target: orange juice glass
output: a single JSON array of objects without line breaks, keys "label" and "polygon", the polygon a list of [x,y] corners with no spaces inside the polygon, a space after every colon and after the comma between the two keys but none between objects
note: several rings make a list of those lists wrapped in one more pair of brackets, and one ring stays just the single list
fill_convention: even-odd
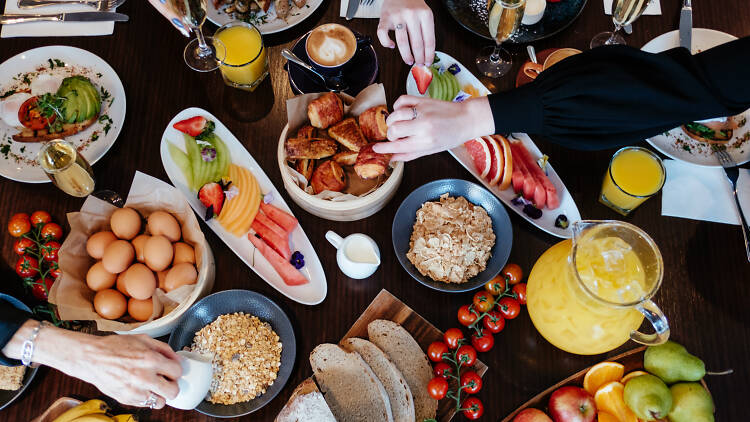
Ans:
[{"label": "orange juice glass", "polygon": [[267,54],[260,31],[252,24],[240,21],[233,21],[222,26],[214,33],[214,38],[222,42],[226,50],[225,54],[219,54],[220,68],[223,79],[227,85],[249,91],[253,91],[268,75],[269,69]]},{"label": "orange juice glass", "polygon": [[656,194],[664,185],[666,173],[661,160],[656,154],[647,149],[639,147],[626,147],[617,151],[612,158],[607,172],[604,177],[600,198],[600,202],[621,214],[626,216],[647,199]]}]

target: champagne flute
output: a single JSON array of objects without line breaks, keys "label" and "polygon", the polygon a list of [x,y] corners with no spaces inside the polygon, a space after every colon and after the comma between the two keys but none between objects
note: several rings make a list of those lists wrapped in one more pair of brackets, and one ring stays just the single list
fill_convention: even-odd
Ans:
[{"label": "champagne flute", "polygon": [[488,23],[490,34],[495,40],[496,45],[483,48],[476,60],[477,67],[486,77],[497,78],[507,74],[511,67],[512,63],[512,58],[509,52],[502,48],[501,44],[513,36],[520,27],[524,12],[526,0],[495,0],[489,12]]},{"label": "champagne flute", "polygon": [[641,16],[650,3],[650,0],[616,0],[613,4],[612,16],[615,27],[614,32],[607,31],[596,35],[590,42],[590,48],[593,48],[604,45],[626,45],[624,38],[619,33],[620,29],[633,23],[637,18]]},{"label": "champagne flute", "polygon": [[207,0],[169,0],[169,4],[174,12],[189,29],[196,34],[196,39],[192,40],[186,47],[184,51],[184,59],[186,64],[194,70],[201,72],[213,71],[219,67],[219,61],[216,56],[223,57],[225,54],[225,47],[221,42],[211,37],[205,37],[202,32],[202,26],[206,19],[207,13]]},{"label": "champagne flute", "polygon": [[60,189],[71,196],[80,197],[85,197],[93,192],[95,185],[93,170],[88,162],[76,149],[72,144],[62,139],[56,139],[48,142],[43,145],[38,155],[38,161],[43,170],[54,184]]}]

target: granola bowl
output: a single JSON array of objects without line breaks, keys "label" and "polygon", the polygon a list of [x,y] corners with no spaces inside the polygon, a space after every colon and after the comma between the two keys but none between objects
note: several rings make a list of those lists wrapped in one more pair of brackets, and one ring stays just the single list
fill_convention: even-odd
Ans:
[{"label": "granola bowl", "polygon": [[250,400],[229,405],[212,403],[204,399],[195,409],[200,412],[213,417],[224,418],[237,417],[249,414],[265,406],[282,390],[292,372],[296,355],[296,341],[293,327],[287,315],[278,305],[268,298],[256,292],[238,289],[223,291],[209,295],[196,303],[180,318],[177,326],[170,336],[169,343],[173,350],[182,350],[191,346],[197,333],[223,315],[242,313],[256,317],[261,321],[267,323],[276,334],[282,345],[277,377],[264,393]]},{"label": "granola bowl", "polygon": [[[415,279],[422,284],[433,289],[446,292],[464,292],[478,288],[496,276],[507,262],[512,246],[512,226],[507,212],[497,197],[486,189],[474,183],[459,179],[443,179],[428,183],[418,188],[408,195],[401,204],[395,215],[392,228],[392,240],[395,253],[403,268]],[[445,214],[446,224],[473,226],[474,234],[468,231],[462,235],[463,239],[455,238],[455,232],[449,240],[443,235],[425,239],[423,244],[437,245],[436,249],[448,252],[445,256],[434,254],[424,259],[418,254],[414,255],[412,246],[419,243],[419,238],[426,236],[418,225],[418,212],[422,212],[424,205],[429,202],[442,203],[441,195],[445,201],[455,197],[468,208],[476,211],[477,217],[467,218],[474,213],[458,209],[457,215]],[[489,256],[482,266],[475,267],[471,276],[465,280],[454,282],[438,281],[423,273],[415,266],[414,262],[424,269],[423,264],[437,264],[449,269],[456,264],[470,254],[487,254],[488,250]],[[490,224],[495,242],[490,241],[493,235],[476,223],[484,217],[488,229]],[[435,216],[430,216],[429,220],[434,227]],[[483,241],[476,235],[481,232]],[[464,250],[456,249],[463,244]],[[414,233],[415,243],[411,242]],[[406,255],[411,254],[412,260]],[[459,263],[464,265],[465,260]]]}]

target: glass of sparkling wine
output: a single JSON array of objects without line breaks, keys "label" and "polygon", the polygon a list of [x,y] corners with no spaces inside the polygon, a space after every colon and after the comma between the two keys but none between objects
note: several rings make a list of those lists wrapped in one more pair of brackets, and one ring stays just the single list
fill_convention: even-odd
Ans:
[{"label": "glass of sparkling wine", "polygon": [[184,59],[186,64],[194,70],[201,72],[213,71],[219,67],[219,62],[217,55],[223,56],[225,53],[225,47],[221,42],[203,35],[201,28],[206,19],[207,14],[207,0],[169,0],[169,4],[174,12],[181,20],[186,27],[196,34],[196,39],[192,40],[186,47],[184,51]]},{"label": "glass of sparkling wine", "polygon": [[501,44],[513,36],[520,27],[524,12],[526,0],[495,0],[490,2],[490,7],[488,19],[488,24],[490,35],[494,38],[496,45],[483,48],[476,60],[477,67],[486,77],[498,78],[508,73],[512,65],[512,58],[509,52],[502,48]]},{"label": "glass of sparkling wine", "polygon": [[615,27],[614,31],[608,31],[597,34],[590,43],[590,48],[593,48],[604,45],[626,45],[624,38],[619,33],[621,28],[631,24],[643,13],[650,3],[650,0],[614,0],[612,8],[612,16]]},{"label": "glass of sparkling wine", "polygon": [[43,146],[38,155],[38,161],[44,171],[53,183],[60,189],[71,196],[80,197],[85,197],[93,192],[95,185],[93,170],[87,161],[76,149],[72,144],[61,139],[49,141]]}]

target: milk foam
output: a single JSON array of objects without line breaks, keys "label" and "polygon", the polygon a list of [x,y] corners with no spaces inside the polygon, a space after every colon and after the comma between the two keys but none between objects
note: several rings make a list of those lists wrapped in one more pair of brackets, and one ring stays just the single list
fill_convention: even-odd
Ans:
[{"label": "milk foam", "polygon": [[340,25],[334,24],[327,24],[313,30],[308,38],[306,47],[309,56],[317,63],[324,66],[335,66],[344,63],[352,57],[356,49],[356,39],[352,33],[346,28]]}]

